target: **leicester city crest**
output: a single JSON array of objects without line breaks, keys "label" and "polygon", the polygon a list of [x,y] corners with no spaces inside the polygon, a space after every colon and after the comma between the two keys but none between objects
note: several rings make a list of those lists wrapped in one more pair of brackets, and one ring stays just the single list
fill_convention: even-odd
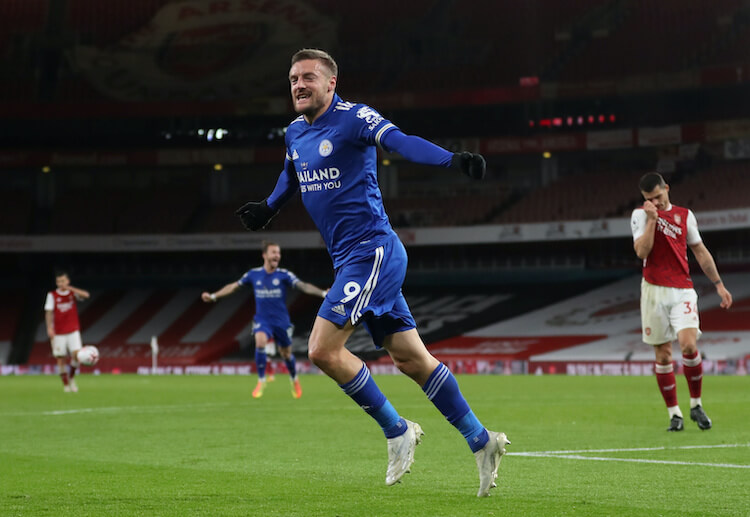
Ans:
[{"label": "leicester city crest", "polygon": [[324,139],[319,145],[319,154],[324,157],[328,156],[332,153],[333,149],[333,145],[328,139]]}]

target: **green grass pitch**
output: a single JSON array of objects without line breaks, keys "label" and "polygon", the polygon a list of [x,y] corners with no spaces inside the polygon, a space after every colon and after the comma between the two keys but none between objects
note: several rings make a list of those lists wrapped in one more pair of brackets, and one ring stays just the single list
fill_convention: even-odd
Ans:
[{"label": "green grass pitch", "polygon": [[[204,376],[79,376],[79,394],[64,394],[58,377],[0,377],[0,516],[347,516],[670,515],[750,515],[750,377],[706,377],[703,402],[715,428],[703,433],[687,418],[684,433],[666,433],[668,418],[653,377],[459,376],[459,384],[477,415],[489,429],[504,431],[513,442],[500,467],[499,485],[486,500],[475,498],[478,482],[474,459],[462,438],[425,398],[419,387],[403,376],[379,376],[376,380],[402,416],[420,422],[426,434],[411,472],[397,486],[385,487],[386,443],[377,425],[324,376],[302,376],[304,395],[299,401],[291,397],[288,379],[279,375],[260,400],[249,397],[256,377]],[[687,417],[688,396],[684,378],[678,377],[680,401]]]}]

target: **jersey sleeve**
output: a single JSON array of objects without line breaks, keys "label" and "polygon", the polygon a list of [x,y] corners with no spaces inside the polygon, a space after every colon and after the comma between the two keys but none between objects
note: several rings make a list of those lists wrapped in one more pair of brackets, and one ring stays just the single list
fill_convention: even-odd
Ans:
[{"label": "jersey sleeve", "polygon": [[421,164],[445,167],[450,167],[453,156],[453,153],[439,146],[420,137],[412,135],[407,135],[397,128],[388,132],[381,142],[381,147],[387,151],[392,152],[397,152],[410,161]]},{"label": "jersey sleeve", "polygon": [[698,244],[703,241],[698,229],[697,220],[692,210],[688,210],[687,225],[687,244],[691,246]]},{"label": "jersey sleeve", "polygon": [[354,112],[352,116],[348,117],[348,129],[352,138],[367,145],[373,145],[382,146],[382,141],[385,135],[397,127],[374,109],[364,104],[359,104],[349,113]]},{"label": "jersey sleeve", "polygon": [[645,232],[646,225],[647,221],[647,216],[645,210],[638,208],[633,211],[631,218],[631,229],[634,241],[641,237]]},{"label": "jersey sleeve", "polygon": [[44,306],[44,310],[46,311],[50,311],[54,310],[54,298],[51,292],[48,292]]},{"label": "jersey sleeve", "polygon": [[286,278],[289,285],[293,287],[297,285],[296,284],[300,282],[299,278],[292,272],[287,270],[286,273]]},{"label": "jersey sleeve", "polygon": [[249,285],[252,286],[253,282],[251,277],[251,273],[252,272],[248,271],[236,282],[241,286],[245,286]]},{"label": "jersey sleeve", "polygon": [[299,188],[299,184],[294,165],[287,151],[284,164],[284,168],[279,177],[276,185],[271,195],[267,198],[267,202],[270,208],[274,209],[278,209],[282,206],[296,193]]}]

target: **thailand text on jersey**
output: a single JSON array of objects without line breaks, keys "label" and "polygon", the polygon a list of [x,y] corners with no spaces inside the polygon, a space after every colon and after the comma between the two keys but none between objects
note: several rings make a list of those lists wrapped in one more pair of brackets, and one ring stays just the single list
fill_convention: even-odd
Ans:
[{"label": "thailand text on jersey", "polygon": [[[649,254],[643,262],[643,276],[646,281],[654,285],[681,288],[692,288],[693,284],[689,272],[687,253],[687,247],[689,239],[688,220],[695,217],[687,208],[671,205],[669,210],[659,210],[654,235],[654,244]],[[694,231],[697,236],[697,225]]]},{"label": "thailand text on jersey", "polygon": [[334,95],[332,103],[328,110],[310,125],[301,116],[294,120],[287,129],[286,138],[287,151],[285,171],[296,178],[305,207],[318,228],[332,258],[335,269],[346,262],[368,256],[381,240],[393,231],[384,209],[382,197],[377,180],[377,161],[376,146],[395,126],[370,107],[343,101],[338,95]]},{"label": "thailand text on jersey", "polygon": [[64,291],[57,290],[48,292],[47,298],[44,309],[53,311],[54,330],[56,334],[68,334],[80,330],[79,320],[75,296],[72,291],[68,290]]},{"label": "thailand text on jersey", "polygon": [[261,321],[286,328],[291,324],[286,302],[288,289],[296,285],[299,280],[294,273],[279,267],[270,274],[262,267],[258,267],[250,270],[238,281],[240,285],[253,287],[255,302],[255,319]]}]

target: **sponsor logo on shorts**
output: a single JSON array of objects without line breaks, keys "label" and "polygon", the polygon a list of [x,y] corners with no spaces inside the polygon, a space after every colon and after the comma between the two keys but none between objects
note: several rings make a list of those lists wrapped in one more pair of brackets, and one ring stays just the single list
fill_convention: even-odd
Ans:
[{"label": "sponsor logo on shorts", "polygon": [[645,332],[646,335],[649,336],[651,335],[651,329],[650,327],[646,327]]}]

